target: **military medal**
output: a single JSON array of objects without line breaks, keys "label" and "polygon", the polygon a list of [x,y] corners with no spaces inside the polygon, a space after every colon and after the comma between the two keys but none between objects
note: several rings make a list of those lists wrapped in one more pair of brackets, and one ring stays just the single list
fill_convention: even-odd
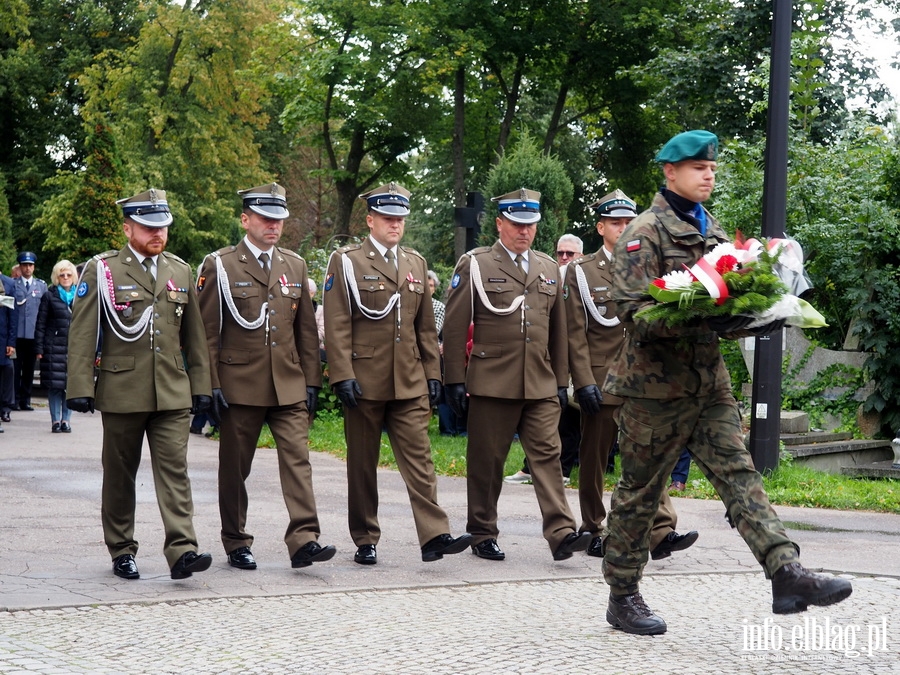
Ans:
[{"label": "military medal", "polygon": [[184,309],[182,305],[178,305],[175,309],[175,315],[180,318],[182,316]]},{"label": "military medal", "polygon": [[414,278],[410,271],[407,275],[406,280],[409,282],[408,285],[410,292],[415,292],[415,283],[422,283],[421,281]]},{"label": "military medal", "polygon": [[125,307],[122,311],[122,316],[127,319],[131,317],[133,313],[133,309],[132,308],[129,303],[129,305]]}]

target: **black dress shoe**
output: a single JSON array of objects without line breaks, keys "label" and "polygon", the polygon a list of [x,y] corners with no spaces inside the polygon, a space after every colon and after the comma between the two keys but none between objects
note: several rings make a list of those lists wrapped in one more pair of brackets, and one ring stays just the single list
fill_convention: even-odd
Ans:
[{"label": "black dress shoe", "polygon": [[257,569],[257,564],[253,556],[249,547],[244,546],[236,549],[228,553],[228,563],[232,566],[241,569],[252,570]]},{"label": "black dress shoe", "polygon": [[60,432],[63,433],[71,433],[71,426],[66,422],[61,422],[60,427]]},{"label": "black dress shoe", "polygon": [[663,559],[671,556],[672,551],[679,551],[687,549],[697,541],[699,534],[697,531],[691,531],[683,535],[679,535],[676,531],[672,531],[652,550],[650,555],[653,560]]},{"label": "black dress shoe", "polygon": [[179,558],[171,569],[171,579],[182,579],[191,577],[194,572],[201,572],[206,570],[211,566],[212,556],[208,553],[198,554],[192,551],[188,551]]},{"label": "black dress shoe", "polygon": [[593,538],[587,548],[586,553],[591,556],[602,558],[605,553],[605,542],[601,535]]},{"label": "black dress shoe", "polygon": [[565,560],[572,557],[573,552],[578,551],[586,551],[591,541],[592,537],[590,532],[573,532],[568,534],[553,553],[553,560],[558,561]]},{"label": "black dress shoe", "polygon": [[798,563],[791,563],[780,568],[772,577],[773,614],[787,614],[805,611],[809,605],[824,606],[838,603],[852,594],[852,586],[848,580],[816,574],[811,572]]},{"label": "black dress shoe", "polygon": [[26,403],[23,403],[19,405],[19,410],[24,411],[34,411],[34,409],[30,404]]},{"label": "black dress shoe", "polygon": [[292,568],[297,568],[309,566],[314,562],[320,562],[329,560],[335,555],[336,551],[335,547],[331,545],[323,547],[315,541],[310,541],[298,550],[291,558],[291,564]]},{"label": "black dress shoe", "polygon": [[500,561],[505,559],[505,554],[499,547],[496,539],[490,538],[472,546],[472,550],[475,555],[481,558]]},{"label": "black dress shoe", "polygon": [[354,561],[359,564],[364,565],[373,565],[377,563],[376,545],[372,544],[365,544],[359,546],[354,556]]},{"label": "black dress shoe", "polygon": [[133,554],[122,554],[114,559],[112,563],[113,573],[117,576],[126,579],[132,580],[140,577]]},{"label": "black dress shoe", "polygon": [[627,633],[638,635],[657,635],[666,633],[667,626],[664,620],[653,613],[643,600],[640,592],[628,595],[618,596],[610,594],[606,617],[607,622],[615,628]]},{"label": "black dress shoe", "polygon": [[2,412],[4,413],[0,413],[0,422],[5,422],[7,423],[11,421],[10,413],[8,412]]},{"label": "black dress shoe", "polygon": [[463,551],[471,545],[472,536],[468,533],[465,533],[459,537],[454,539],[450,534],[441,534],[427,542],[422,548],[422,560],[426,562],[442,559],[443,555],[455,554]]}]

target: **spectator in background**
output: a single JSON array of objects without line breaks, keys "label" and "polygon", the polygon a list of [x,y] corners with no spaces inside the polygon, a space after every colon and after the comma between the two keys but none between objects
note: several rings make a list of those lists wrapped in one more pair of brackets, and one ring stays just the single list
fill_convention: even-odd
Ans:
[{"label": "spectator in background", "polygon": [[45,282],[33,276],[37,257],[34,252],[26,251],[19,254],[17,259],[22,275],[15,280],[15,290],[17,325],[17,344],[15,364],[15,394],[19,410],[32,411],[31,398],[36,357],[34,334],[41,297],[48,290]]},{"label": "spectator in background", "polygon": [[308,291],[313,305],[317,329],[318,339],[320,354],[320,358],[324,363],[325,359],[325,336],[324,309],[321,303],[318,303],[316,299],[317,287],[316,283],[311,277],[307,277],[307,283]]},{"label": "spectator in background", "polygon": [[[17,326],[15,308],[15,294],[14,280],[10,277],[0,274],[0,422],[10,422],[10,412],[15,403],[14,374],[13,357],[16,351],[16,338]],[[0,434],[4,430],[0,425]]]},{"label": "spectator in background", "polygon": [[35,346],[36,358],[40,360],[41,386],[48,390],[48,399],[51,418],[51,433],[67,433],[71,431],[70,421],[71,413],[66,404],[68,335],[75,292],[76,268],[69,260],[61,260],[53,268],[51,275],[51,285],[41,299],[35,330]]},{"label": "spectator in background", "polygon": [[[466,436],[466,417],[458,417],[447,403],[443,391],[437,407],[439,424],[439,434],[446,436]],[[440,292],[440,279],[433,270],[428,270],[428,284],[431,290],[435,321],[438,338],[439,351],[441,355],[441,372],[443,378],[443,327],[446,309],[444,303],[436,298]]]}]

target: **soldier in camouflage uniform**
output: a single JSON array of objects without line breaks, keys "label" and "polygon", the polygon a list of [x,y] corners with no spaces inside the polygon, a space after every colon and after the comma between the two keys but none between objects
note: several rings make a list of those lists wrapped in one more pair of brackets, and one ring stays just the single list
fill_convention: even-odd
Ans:
[{"label": "soldier in camouflage uniform", "polygon": [[[581,426],[579,499],[582,521],[579,531],[592,533],[593,537],[587,551],[588,555],[603,557],[605,543],[601,534],[606,511],[603,501],[604,473],[612,447],[619,434],[615,418],[623,399],[609,394],[602,396],[600,391],[610,367],[625,340],[625,329],[616,315],[616,306],[611,297],[613,249],[628,223],[637,215],[635,202],[620,190],[615,190],[592,206],[597,217],[597,231],[603,239],[603,245],[596,253],[583,256],[570,263],[566,272],[564,291],[568,332],[569,366],[576,395],[581,411]],[[696,542],[699,535],[695,530],[682,535],[676,532],[677,514],[667,492],[663,492],[658,512],[654,520],[650,536],[651,558],[655,560],[669,557],[673,551],[685,550]]]},{"label": "soldier in camouflage uniform", "polygon": [[667,626],[644,602],[637,588],[648,556],[649,531],[668,477],[684,446],[689,448],[696,463],[720,494],[732,526],[737,528],[772,582],[774,614],[804,611],[808,605],[829,605],[847,598],[853,589],[847,580],[812,574],[799,564],[799,549],[790,539],[770,504],[759,475],[743,443],[739,414],[718,344],[719,335],[731,338],[780,332],[782,321],[747,332],[748,317],[718,317],[687,326],[667,328],[660,322],[635,321],[635,313],[653,301],[647,290],[652,280],[694,263],[717,244],[731,240],[702,205],[714,188],[717,151],[717,137],[703,130],[678,134],[665,145],[655,160],[662,163],[667,185],[656,195],[651,208],[633,220],[615,246],[613,298],[617,303],[617,315],[627,327],[626,343],[607,376],[603,391],[624,398],[620,414],[622,477],[612,497],[612,508],[608,520],[609,535],[603,571],[611,590],[606,619],[614,627],[633,634],[662,634]]}]

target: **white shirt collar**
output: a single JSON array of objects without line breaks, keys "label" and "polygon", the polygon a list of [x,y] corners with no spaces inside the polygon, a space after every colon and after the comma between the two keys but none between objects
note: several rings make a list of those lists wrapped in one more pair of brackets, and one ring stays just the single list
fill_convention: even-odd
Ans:
[{"label": "white shirt collar", "polygon": [[601,248],[602,250],[606,256],[607,260],[611,262],[613,260],[613,256],[612,252],[607,249],[604,244]]},{"label": "white shirt collar", "polygon": [[372,237],[370,236],[369,238],[374,247],[378,250],[382,257],[385,258],[387,250],[392,250],[394,253],[394,259],[397,260],[397,253],[396,246],[389,249]]},{"label": "white shirt collar", "polygon": [[157,256],[145,256],[136,252],[129,244],[129,249],[142,266],[144,260],[149,257],[153,266],[157,265]]},{"label": "white shirt collar", "polygon": [[509,249],[500,241],[501,246],[510,256],[511,260],[515,261],[516,255],[521,255],[523,259],[527,262],[529,261],[529,256],[528,256],[530,249],[526,249],[526,251],[521,254],[517,254]]},{"label": "white shirt collar", "polygon": [[250,250],[254,257],[254,258],[258,259],[261,253],[268,253],[270,261],[273,260],[273,256],[274,246],[266,250],[261,249],[256,246],[250,242],[249,238],[245,236],[243,241]]}]

